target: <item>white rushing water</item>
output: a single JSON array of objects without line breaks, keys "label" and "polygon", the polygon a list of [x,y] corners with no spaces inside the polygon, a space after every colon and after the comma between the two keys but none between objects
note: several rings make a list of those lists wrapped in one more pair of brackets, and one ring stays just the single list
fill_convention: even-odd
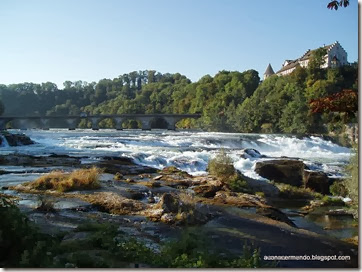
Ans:
[{"label": "white rushing water", "polygon": [[[111,130],[101,130],[97,131],[87,130],[77,130],[73,131],[63,130],[28,130],[23,132],[38,144],[28,146],[12,147],[2,146],[0,154],[15,152],[37,155],[45,155],[53,153],[75,156],[88,156],[91,161],[103,156],[125,156],[133,158],[135,162],[144,165],[160,168],[173,165],[194,175],[205,173],[208,161],[218,153],[220,149],[225,149],[234,161],[234,166],[248,176],[256,178],[261,178],[253,171],[256,161],[284,156],[296,158],[301,158],[311,169],[322,170],[332,176],[339,176],[342,172],[340,167],[349,160],[351,150],[318,137],[309,137],[299,138],[294,136],[267,134],[211,133],[207,132],[154,130],[150,131],[130,130],[119,131]],[[255,153],[242,158],[243,150],[249,148],[255,149],[268,158],[262,158]]]}]

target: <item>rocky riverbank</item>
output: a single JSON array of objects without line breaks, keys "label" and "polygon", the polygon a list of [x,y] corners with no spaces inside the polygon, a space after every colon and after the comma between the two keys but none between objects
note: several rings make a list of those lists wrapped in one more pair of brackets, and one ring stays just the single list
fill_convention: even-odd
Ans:
[{"label": "rocky riverbank", "polygon": [[[0,157],[0,164],[4,166],[26,166],[23,173],[27,172],[26,167],[32,168],[32,173],[51,171],[55,168],[68,171],[79,168],[86,169],[95,166],[102,170],[98,186],[94,189],[61,192],[53,189],[35,188],[31,180],[8,186],[3,182],[2,190],[4,194],[16,195],[20,200],[23,211],[46,232],[51,233],[68,232],[70,238],[77,233],[71,234],[78,226],[88,222],[115,223],[132,237],[141,241],[149,243],[156,249],[160,240],[166,240],[179,235],[186,226],[192,226],[208,236],[220,250],[240,254],[245,242],[251,242],[261,250],[261,255],[294,255],[298,254],[331,255],[350,255],[353,261],[343,262],[305,262],[295,261],[281,262],[278,266],[297,267],[354,267],[357,262],[357,247],[344,241],[306,230],[297,224],[294,218],[306,216],[313,208],[297,211],[291,216],[275,206],[275,200],[287,200],[284,187],[274,183],[255,180],[238,173],[244,181],[241,188],[230,187],[228,183],[212,175],[193,176],[174,167],[167,167],[160,171],[152,168],[138,165],[127,157],[104,157],[91,164],[82,163],[83,158],[64,155],[36,156],[13,154]],[[317,186],[309,187],[304,171],[306,167],[300,161],[283,159],[278,161],[267,161],[257,166],[257,171],[262,176],[269,177],[274,172],[274,180],[304,187],[293,187],[295,191],[306,190],[301,195],[310,206],[321,201],[311,189],[322,188]],[[334,216],[333,211],[341,207],[330,208],[330,216]],[[3,171],[3,176],[9,175],[10,171]],[[45,203],[43,199],[50,199],[50,205]]]}]

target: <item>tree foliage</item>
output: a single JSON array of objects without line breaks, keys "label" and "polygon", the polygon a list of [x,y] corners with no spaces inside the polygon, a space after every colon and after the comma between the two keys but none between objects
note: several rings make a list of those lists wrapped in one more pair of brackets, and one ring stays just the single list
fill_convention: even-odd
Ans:
[{"label": "tree foliage", "polygon": [[[310,100],[315,100],[335,94],[344,89],[357,90],[358,66],[354,64],[332,69],[320,69],[325,53],[322,49],[312,52],[312,64],[306,68],[299,67],[291,74],[283,77],[273,76],[261,82],[258,73],[254,70],[248,70],[243,72],[233,71],[221,71],[214,76],[206,75],[196,82],[192,82],[186,77],[178,73],[172,74],[167,73],[162,74],[153,70],[133,72],[121,75],[113,79],[102,79],[98,82],[70,81],[65,81],[63,89],[58,88],[54,83],[48,82],[40,84],[28,83],[5,85],[0,85],[0,98],[6,107],[3,115],[14,116],[36,116],[79,115],[82,111],[91,114],[149,114],[153,113],[166,114],[185,114],[201,113],[201,118],[197,120],[191,119],[185,119],[176,124],[180,128],[198,128],[210,131],[247,132],[259,132],[272,133],[277,132],[294,133],[321,132],[325,124],[329,124],[344,113],[338,112],[332,114],[312,114]],[[126,128],[139,128],[139,123],[134,120],[126,120],[122,126]],[[100,123],[100,128],[109,128],[115,126],[109,118]],[[83,119],[79,126],[83,128],[91,127],[89,122]]]},{"label": "tree foliage", "polygon": [[335,9],[333,10],[338,10],[339,7],[347,7],[349,4],[349,0],[342,0],[336,1],[338,0],[332,0],[334,1],[330,1],[327,5],[327,8],[332,10]]}]

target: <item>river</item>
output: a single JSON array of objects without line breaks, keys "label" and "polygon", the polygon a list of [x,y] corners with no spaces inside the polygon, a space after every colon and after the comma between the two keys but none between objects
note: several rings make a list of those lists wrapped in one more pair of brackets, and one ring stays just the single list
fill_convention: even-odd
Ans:
[{"label": "river", "polygon": [[[53,129],[49,130],[11,130],[12,133],[24,133],[37,143],[33,145],[13,147],[3,144],[0,150],[0,154],[17,153],[35,155],[63,154],[82,157],[83,163],[95,162],[106,156],[124,156],[132,158],[136,163],[160,169],[166,166],[175,166],[193,175],[200,175],[206,173],[208,161],[223,148],[233,160],[235,168],[241,171],[244,175],[257,179],[263,180],[254,170],[255,165],[258,161],[284,157],[301,158],[310,169],[323,171],[330,177],[340,177],[344,175],[343,168],[350,158],[351,150],[319,137],[311,136],[302,137],[290,135],[264,134],[221,133],[192,131],[176,131],[154,130],[149,131],[135,130],[125,130],[121,131],[111,130],[78,130]],[[286,213],[301,227],[315,232],[329,235],[339,238],[347,238],[356,234],[357,230],[351,218],[331,219],[326,217],[323,211],[303,217],[293,215],[294,211],[300,207],[287,203],[286,207],[279,207]],[[13,174],[0,176],[0,183],[7,186],[21,183],[35,178],[40,175],[29,172],[29,174]],[[22,167],[18,166],[2,166],[0,170],[9,170],[15,172]],[[25,200],[19,204],[34,205],[37,202]],[[244,149],[253,149],[252,153],[244,154]],[[338,229],[324,230],[333,224]]]},{"label": "river", "polygon": [[[52,130],[32,130],[22,131],[37,143],[35,145],[15,147],[11,147],[4,145],[1,149],[0,154],[17,152],[34,155],[47,155],[52,153],[61,154],[67,154],[73,156],[87,156],[87,162],[103,156],[126,156],[132,158],[136,163],[161,169],[166,166],[175,166],[194,175],[206,174],[207,162],[223,148],[230,155],[236,168],[249,177],[261,179],[253,170],[257,161],[285,156],[302,159],[311,170],[320,170],[327,173],[331,177],[337,177],[343,175],[342,167],[348,162],[351,152],[349,148],[342,147],[332,142],[315,136],[305,137],[299,137],[291,135],[263,134],[222,133],[191,131],[176,131],[154,130],[149,131],[133,130],[118,131],[114,130],[101,130],[97,131],[87,130],[77,130],[71,131],[62,129]],[[255,154],[241,156],[247,148],[256,150],[266,157]],[[13,130],[9,132],[19,133],[19,131]]]}]

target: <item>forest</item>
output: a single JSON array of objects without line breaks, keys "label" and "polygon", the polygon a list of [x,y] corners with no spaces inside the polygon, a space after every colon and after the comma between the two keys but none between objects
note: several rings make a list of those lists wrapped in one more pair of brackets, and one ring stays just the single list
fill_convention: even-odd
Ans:
[{"label": "forest", "polygon": [[[196,82],[191,82],[185,75],[155,72],[154,70],[136,71],[111,79],[105,79],[89,83],[82,81],[65,81],[61,90],[56,84],[49,82],[39,84],[27,83],[0,85],[0,98],[3,104],[0,110],[4,116],[38,116],[79,115],[84,112],[92,115],[137,113],[141,114],[162,113],[187,114],[199,113],[203,116],[199,119],[184,119],[177,124],[177,128],[200,129],[208,131],[270,133],[316,133],[341,132],[344,123],[356,122],[358,80],[358,63],[337,68],[321,69],[322,59],[315,54],[307,68],[298,67],[290,75],[284,76],[273,75],[262,82],[256,70],[238,71],[220,71],[214,76],[206,75]],[[355,111],[347,112],[342,109],[332,110],[317,110],[313,108],[324,99],[342,92],[344,90],[350,90],[348,103],[354,105]],[[101,129],[113,127],[112,121],[105,118],[100,124]],[[135,121],[130,120],[122,125],[126,128],[136,128],[140,125]],[[91,125],[84,119],[78,126],[85,128]]]}]

